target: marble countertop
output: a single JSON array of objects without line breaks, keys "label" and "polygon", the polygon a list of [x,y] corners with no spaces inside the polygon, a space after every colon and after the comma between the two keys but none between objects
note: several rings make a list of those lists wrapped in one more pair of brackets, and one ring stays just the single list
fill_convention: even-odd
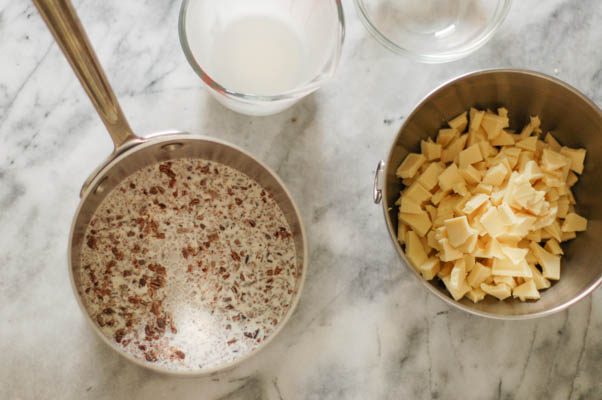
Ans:
[{"label": "marble countertop", "polygon": [[268,348],[236,369],[211,378],[177,379],[152,373],[127,362],[98,339],[83,318],[71,291],[66,264],[68,232],[82,182],[111,151],[110,140],[84,93],[30,2],[0,0],[0,355],[0,399],[8,399],[300,399],[602,399],[602,290],[568,310],[544,319],[519,322],[492,321],[459,313],[428,293],[402,267],[387,236],[380,207],[371,204],[372,175],[378,160],[384,157],[402,120],[422,96],[445,80],[474,69],[501,66],[525,67],[554,75],[577,87],[602,106],[602,4],[596,0],[516,1],[505,23],[491,42],[470,57],[445,65],[422,65],[387,52],[363,29],[350,0],[344,1],[348,34],[338,75],[322,89],[278,116],[255,118],[239,115],[223,108],[208,96],[183,56],[177,37],[178,1],[76,1],[77,8],[134,129],[141,134],[173,128],[208,134],[240,145],[274,168],[287,184],[301,208],[310,240],[310,267],[304,294],[292,320]]}]

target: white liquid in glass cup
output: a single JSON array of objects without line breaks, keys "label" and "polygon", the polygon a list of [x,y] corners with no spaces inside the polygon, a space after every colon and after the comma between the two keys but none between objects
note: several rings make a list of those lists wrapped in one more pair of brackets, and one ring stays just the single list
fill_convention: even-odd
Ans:
[{"label": "white liquid in glass cup", "polygon": [[344,22],[340,0],[184,0],[180,16],[180,38],[186,57],[212,95],[221,103],[232,110],[249,115],[267,115],[280,112],[308,94],[316,90],[327,80],[333,76],[339,60],[344,36]]}]

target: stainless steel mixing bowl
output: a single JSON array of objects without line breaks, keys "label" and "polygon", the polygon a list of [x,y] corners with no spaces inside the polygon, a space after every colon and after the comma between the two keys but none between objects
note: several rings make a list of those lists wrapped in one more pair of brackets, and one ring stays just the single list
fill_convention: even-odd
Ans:
[{"label": "stainless steel mixing bowl", "polygon": [[[598,106],[574,88],[555,78],[531,71],[510,69],[497,69],[467,74],[442,85],[424,98],[406,119],[392,145],[386,163],[381,161],[377,169],[374,190],[374,201],[382,203],[387,229],[402,262],[428,290],[452,306],[476,315],[500,319],[525,319],[546,316],[567,308],[593,292],[602,282],[602,175],[599,170],[602,153],[602,112]],[[469,300],[454,301],[440,282],[424,280],[411,266],[397,239],[398,209],[394,204],[399,196],[401,183],[395,175],[396,169],[409,152],[420,152],[420,140],[432,136],[450,119],[471,107],[495,109],[502,105],[509,109],[511,128],[520,130],[531,115],[539,115],[542,121],[542,129],[553,133],[562,144],[572,147],[583,147],[587,149],[585,169],[574,189],[578,213],[589,219],[588,230],[578,234],[576,239],[563,244],[565,254],[562,259],[561,279],[550,288],[544,291],[540,300],[526,303],[515,300],[498,301],[490,296],[476,305]]]}]

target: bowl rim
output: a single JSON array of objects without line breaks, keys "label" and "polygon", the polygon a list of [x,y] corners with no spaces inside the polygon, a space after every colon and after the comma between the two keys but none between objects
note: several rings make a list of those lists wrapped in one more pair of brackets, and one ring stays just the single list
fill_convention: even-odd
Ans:
[{"label": "bowl rim", "polygon": [[[69,277],[73,294],[84,317],[95,333],[110,348],[130,362],[146,369],[165,375],[181,377],[200,377],[214,375],[235,368],[266,348],[280,333],[290,320],[296,309],[301,298],[308,272],[309,264],[309,245],[305,227],[300,210],[292,195],[280,177],[268,166],[250,153],[238,146],[217,138],[180,131],[162,131],[142,137],[140,142],[124,151],[104,165],[82,194],[78,205],[72,219],[67,250]],[[139,150],[162,143],[166,145],[172,142],[185,141],[198,140],[215,143],[238,152],[254,161],[270,175],[281,188],[290,202],[299,225],[299,233],[301,237],[303,262],[301,266],[301,275],[298,288],[283,319],[279,321],[271,335],[253,350],[234,360],[211,368],[201,368],[185,370],[170,369],[146,362],[134,356],[117,345],[103,333],[90,314],[79,291],[75,280],[72,257],[77,221],[88,197],[93,193],[104,178],[106,173],[121,161]]]},{"label": "bowl rim", "polygon": [[[532,313],[516,315],[496,314],[472,308],[454,300],[434,287],[430,282],[425,280],[415,269],[411,267],[408,259],[397,240],[397,227],[393,225],[388,212],[386,174],[385,172],[382,190],[382,207],[389,236],[404,266],[433,294],[438,298],[449,305],[473,315],[498,320],[528,320],[548,316],[564,310],[582,300],[592,293],[595,289],[602,285],[602,274],[595,280],[583,289],[583,291],[573,298],[549,309]],[[510,73],[524,75],[546,80],[555,84],[559,85],[575,94],[583,101],[595,110],[597,110],[602,119],[602,109],[580,91],[562,80],[546,74],[526,69],[508,68],[493,68],[477,70],[463,74],[448,80],[429,92],[412,108],[412,112],[405,118],[394,139],[391,144],[384,167],[385,171],[390,164],[395,145],[408,123],[413,117],[432,97],[445,88],[457,82],[471,77],[501,73]]]},{"label": "bowl rim", "polygon": [[189,64],[205,85],[218,93],[231,98],[246,102],[273,102],[290,100],[302,97],[318,89],[327,80],[333,77],[340,61],[344,42],[346,29],[344,13],[341,0],[328,0],[335,4],[338,24],[338,40],[334,55],[327,64],[327,67],[310,81],[299,87],[285,92],[274,95],[260,95],[256,94],[239,92],[226,88],[211,77],[203,68],[195,57],[190,45],[186,28],[188,15],[189,6],[192,0],[183,0],[180,8],[178,24],[178,34],[181,47]]},{"label": "bowl rim", "polygon": [[404,55],[421,62],[426,63],[442,63],[454,61],[467,56],[485,45],[493,36],[504,22],[512,4],[512,0],[499,0],[492,21],[478,37],[470,42],[454,50],[438,52],[421,52],[410,50],[404,47],[390,39],[372,22],[369,16],[363,0],[354,0],[358,16],[364,26],[377,41],[383,46],[397,54]]}]

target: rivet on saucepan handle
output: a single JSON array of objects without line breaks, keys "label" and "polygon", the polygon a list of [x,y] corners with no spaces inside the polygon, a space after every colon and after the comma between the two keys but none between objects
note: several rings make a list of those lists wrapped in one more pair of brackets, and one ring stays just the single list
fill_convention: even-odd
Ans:
[{"label": "rivet on saucepan handle", "polygon": [[169,143],[162,146],[161,147],[162,150],[167,151],[174,151],[182,147],[183,145],[183,143],[175,142],[173,143]]},{"label": "rivet on saucepan handle", "polygon": [[381,159],[377,166],[374,178],[373,193],[373,199],[375,204],[379,204],[382,199],[382,175],[384,170],[385,162]]}]

